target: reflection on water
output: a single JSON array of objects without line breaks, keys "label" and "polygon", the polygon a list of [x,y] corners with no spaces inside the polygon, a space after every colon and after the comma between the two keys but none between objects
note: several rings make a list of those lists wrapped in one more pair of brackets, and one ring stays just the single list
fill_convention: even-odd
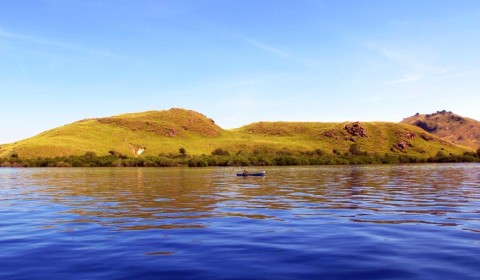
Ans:
[{"label": "reflection on water", "polygon": [[[152,277],[159,273],[168,278],[260,278],[257,273],[270,277],[286,279],[312,277],[381,279],[396,275],[400,278],[477,277],[475,266],[479,264],[480,202],[480,173],[478,164],[449,164],[443,165],[335,166],[317,167],[269,168],[266,177],[254,178],[237,177],[233,168],[177,168],[155,169],[146,168],[54,169],[0,169],[0,226],[5,229],[0,235],[0,246],[6,247],[0,261],[9,261],[11,266],[0,276],[18,278],[25,265],[33,266],[34,274],[25,274],[24,279],[55,275],[72,276],[83,270],[88,278]],[[51,266],[35,267],[46,263],[38,260],[37,253],[55,258],[62,269]],[[88,255],[89,268],[79,268],[79,253]],[[105,264],[123,263],[123,269],[99,265],[101,259]],[[227,270],[218,267],[223,261],[233,267]],[[16,262],[10,258],[23,258],[26,263]],[[160,265],[155,257],[164,259]],[[443,267],[448,261],[450,269]],[[138,263],[133,268],[130,261]]]}]

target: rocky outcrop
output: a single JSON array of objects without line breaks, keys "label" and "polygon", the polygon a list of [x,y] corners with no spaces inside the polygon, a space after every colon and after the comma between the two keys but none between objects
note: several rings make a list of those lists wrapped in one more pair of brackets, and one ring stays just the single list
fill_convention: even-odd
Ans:
[{"label": "rocky outcrop", "polygon": [[428,141],[434,140],[434,138],[430,135],[424,134],[426,133],[422,133],[419,135],[423,140]]},{"label": "rocky outcrop", "polygon": [[353,136],[363,137],[367,137],[367,134],[365,129],[361,126],[359,122],[353,122],[355,123],[350,123],[346,124],[344,128],[346,131],[348,133]]},{"label": "rocky outcrop", "polygon": [[413,146],[412,144],[404,140],[402,140],[398,142],[395,146],[395,148],[396,148],[402,151],[408,148]]},{"label": "rocky outcrop", "polygon": [[411,139],[415,137],[416,135],[416,133],[414,132],[408,132],[404,134],[404,137],[407,139]]}]

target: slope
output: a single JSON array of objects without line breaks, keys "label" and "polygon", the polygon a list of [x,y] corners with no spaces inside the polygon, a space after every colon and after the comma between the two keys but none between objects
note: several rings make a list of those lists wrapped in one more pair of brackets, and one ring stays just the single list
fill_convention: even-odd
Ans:
[{"label": "slope", "polygon": [[440,151],[447,153],[462,154],[465,150],[425,132],[417,127],[403,124],[384,122],[323,123],[317,122],[259,122],[234,130],[240,135],[247,138],[256,145],[268,149],[281,150],[294,152],[302,152],[316,150],[320,150],[326,153],[351,153],[353,148],[357,153],[364,153],[382,155],[386,154],[415,156],[422,158],[433,156]]},{"label": "slope", "polygon": [[15,154],[23,158],[64,156],[73,155],[81,155],[88,151],[103,155],[111,151],[130,156],[142,154],[163,153],[175,152],[171,147],[173,142],[177,152],[179,147],[187,146],[194,152],[199,152],[204,149],[202,145],[202,140],[220,136],[224,131],[210,119],[199,113],[189,110],[173,108],[165,111],[155,111],[127,114],[104,118],[89,119],[83,120],[44,132],[34,137],[13,144],[5,145],[0,151],[0,156]]},{"label": "slope", "polygon": [[480,122],[473,119],[463,117],[448,111],[443,110],[430,114],[416,114],[403,120],[402,123],[404,123],[417,126],[449,142],[459,145],[465,146],[471,149],[476,149],[480,148]]},{"label": "slope", "polygon": [[106,155],[113,152],[129,156],[156,156],[160,154],[178,154],[180,148],[184,148],[190,155],[210,154],[218,148],[233,154],[259,154],[266,153],[289,154],[310,153],[337,154],[404,155],[421,158],[428,158],[440,152],[447,154],[463,154],[466,150],[428,133],[417,127],[405,124],[382,122],[327,123],[313,122],[258,122],[235,129],[225,130],[216,125],[212,120],[199,113],[183,109],[171,109],[166,111],[154,111],[120,115],[107,118],[87,119],[47,131],[36,136],[14,144],[2,145],[0,157],[8,157],[15,155],[21,158],[52,157],[84,154],[88,152],[94,152],[98,155]]}]

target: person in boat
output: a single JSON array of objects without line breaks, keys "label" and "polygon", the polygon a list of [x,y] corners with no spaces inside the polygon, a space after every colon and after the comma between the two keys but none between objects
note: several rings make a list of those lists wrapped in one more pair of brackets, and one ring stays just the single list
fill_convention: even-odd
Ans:
[{"label": "person in boat", "polygon": [[246,170],[243,170],[243,176],[246,176],[248,173]]}]

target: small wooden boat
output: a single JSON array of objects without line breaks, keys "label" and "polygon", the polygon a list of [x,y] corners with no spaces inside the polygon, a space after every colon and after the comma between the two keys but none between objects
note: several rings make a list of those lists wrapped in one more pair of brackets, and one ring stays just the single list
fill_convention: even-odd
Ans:
[{"label": "small wooden boat", "polygon": [[243,177],[252,176],[256,176],[258,177],[265,176],[266,172],[264,171],[260,172],[256,172],[252,173],[248,172],[244,173],[243,172],[241,173],[237,173],[237,176],[245,176]]}]

